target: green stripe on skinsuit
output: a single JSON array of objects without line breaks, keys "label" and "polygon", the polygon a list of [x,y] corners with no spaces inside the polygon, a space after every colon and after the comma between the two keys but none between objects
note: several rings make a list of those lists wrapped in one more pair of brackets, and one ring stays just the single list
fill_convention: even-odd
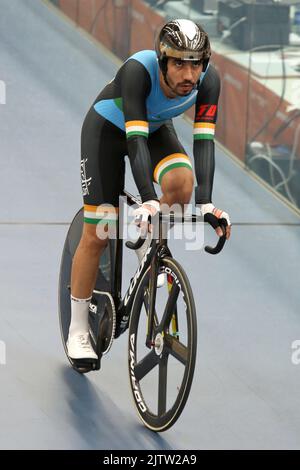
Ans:
[{"label": "green stripe on skinsuit", "polygon": [[212,140],[214,139],[214,135],[210,134],[195,134],[194,136],[194,140]]},{"label": "green stripe on skinsuit", "polygon": [[122,99],[121,97],[119,98],[115,98],[114,101],[117,107],[122,111],[123,111],[123,106]]},{"label": "green stripe on skinsuit", "polygon": [[107,224],[113,224],[117,222],[117,220],[100,220],[89,218],[84,217],[84,222],[86,223],[93,224],[97,224],[99,223],[104,225]]},{"label": "green stripe on skinsuit", "polygon": [[133,132],[127,132],[126,134],[127,138],[132,137],[138,135],[145,136],[143,137],[148,137],[148,133],[139,131],[135,131]]},{"label": "green stripe on skinsuit", "polygon": [[192,168],[191,164],[183,162],[178,162],[167,166],[160,174],[158,179],[158,183],[161,184],[161,180],[165,173],[166,173],[171,170],[175,168],[184,167],[189,168],[192,172]]}]

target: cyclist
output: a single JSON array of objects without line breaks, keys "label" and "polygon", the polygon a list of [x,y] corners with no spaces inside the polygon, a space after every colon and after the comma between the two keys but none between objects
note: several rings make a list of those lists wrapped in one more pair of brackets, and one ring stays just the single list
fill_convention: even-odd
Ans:
[{"label": "cyclist", "polygon": [[[108,242],[97,236],[96,226],[105,216],[105,223],[115,222],[118,216],[119,195],[124,187],[125,162],[123,157],[128,155],[133,176],[142,200],[142,206],[135,212],[136,220],[145,224],[149,215],[155,215],[162,203],[172,205],[177,203],[183,206],[189,203],[194,185],[194,181],[191,161],[179,140],[172,123],[172,118],[181,114],[195,104],[194,137],[193,149],[197,184],[195,188],[195,201],[200,207],[204,217],[214,228],[219,236],[224,235],[218,220],[224,217],[227,221],[226,238],[230,238],[230,222],[228,214],[216,208],[212,202],[212,193],[215,163],[214,136],[220,87],[219,74],[210,62],[211,52],[209,38],[201,26],[189,20],[177,19],[164,25],[157,37],[154,50],[142,50],[128,58],[118,71],[114,79],[101,91],[88,112],[83,124],[81,138],[81,173],[84,204],[84,224],[82,236],[73,260],[71,279],[71,320],[67,345],[69,356],[74,359],[97,359],[96,354],[91,344],[88,331],[88,319],[89,305],[97,274],[100,256]],[[161,185],[163,197],[158,200],[153,181]],[[111,205],[108,221],[106,203]],[[139,258],[144,254],[142,249]]]}]

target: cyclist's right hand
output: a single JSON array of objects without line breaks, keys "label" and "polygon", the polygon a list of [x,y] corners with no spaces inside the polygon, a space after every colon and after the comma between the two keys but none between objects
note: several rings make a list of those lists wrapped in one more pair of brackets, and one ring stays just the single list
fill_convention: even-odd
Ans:
[{"label": "cyclist's right hand", "polygon": [[141,234],[145,234],[149,231],[150,233],[152,230],[151,224],[149,224],[149,217],[154,217],[157,213],[159,211],[160,207],[159,201],[155,200],[150,200],[145,202],[137,209],[135,209],[133,214],[134,216],[134,220],[135,224],[140,228]]}]

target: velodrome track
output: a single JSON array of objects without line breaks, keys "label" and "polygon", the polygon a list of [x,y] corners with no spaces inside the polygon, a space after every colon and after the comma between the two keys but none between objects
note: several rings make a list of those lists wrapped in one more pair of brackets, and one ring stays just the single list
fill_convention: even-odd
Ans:
[{"label": "velodrome track", "polygon": [[[194,292],[198,316],[198,351],[195,375],[190,397],[179,421],[165,433],[157,436],[143,427],[136,414],[130,393],[127,369],[127,334],[117,340],[108,356],[103,359],[101,371],[82,376],[70,369],[61,344],[57,312],[57,288],[60,257],[68,225],[76,210],[82,205],[79,172],[81,124],[88,108],[102,87],[114,76],[119,61],[94,43],[53,8],[39,0],[1,0],[0,31],[0,78],[6,85],[6,104],[0,104],[1,211],[0,216],[0,339],[6,347],[6,364],[0,364],[0,449],[300,449],[300,366],[292,363],[292,343],[300,338],[300,291],[299,287],[300,235],[299,217],[239,167],[217,147],[214,203],[229,212],[233,223],[232,238],[220,255],[214,257],[205,253],[185,250],[183,241],[172,241],[172,251],[187,270]],[[182,119],[176,119],[176,128],[185,148],[191,155],[192,127]],[[125,250],[124,281],[132,275],[137,263],[135,255]],[[136,195],[135,186],[127,164],[126,187]],[[216,240],[211,229],[206,232],[207,242]]]}]

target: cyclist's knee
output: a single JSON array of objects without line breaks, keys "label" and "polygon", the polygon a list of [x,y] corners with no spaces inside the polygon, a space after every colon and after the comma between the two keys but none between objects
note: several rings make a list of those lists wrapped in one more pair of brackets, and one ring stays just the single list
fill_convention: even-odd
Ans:
[{"label": "cyclist's knee", "polygon": [[108,238],[107,234],[104,230],[99,233],[99,230],[97,230],[97,225],[93,224],[84,223],[82,237],[80,242],[82,246],[91,251],[100,252],[107,246],[108,242]]},{"label": "cyclist's knee", "polygon": [[175,170],[171,171],[164,176],[162,183],[162,190],[167,199],[169,204],[178,204],[183,205],[189,203],[192,195],[194,184],[194,179],[192,171],[184,168],[181,168],[176,171]]},{"label": "cyclist's knee", "polygon": [[187,204],[190,202],[193,191],[194,185],[194,180],[192,172],[190,173],[192,174],[185,178],[182,189],[180,194],[179,201],[182,204]]}]

